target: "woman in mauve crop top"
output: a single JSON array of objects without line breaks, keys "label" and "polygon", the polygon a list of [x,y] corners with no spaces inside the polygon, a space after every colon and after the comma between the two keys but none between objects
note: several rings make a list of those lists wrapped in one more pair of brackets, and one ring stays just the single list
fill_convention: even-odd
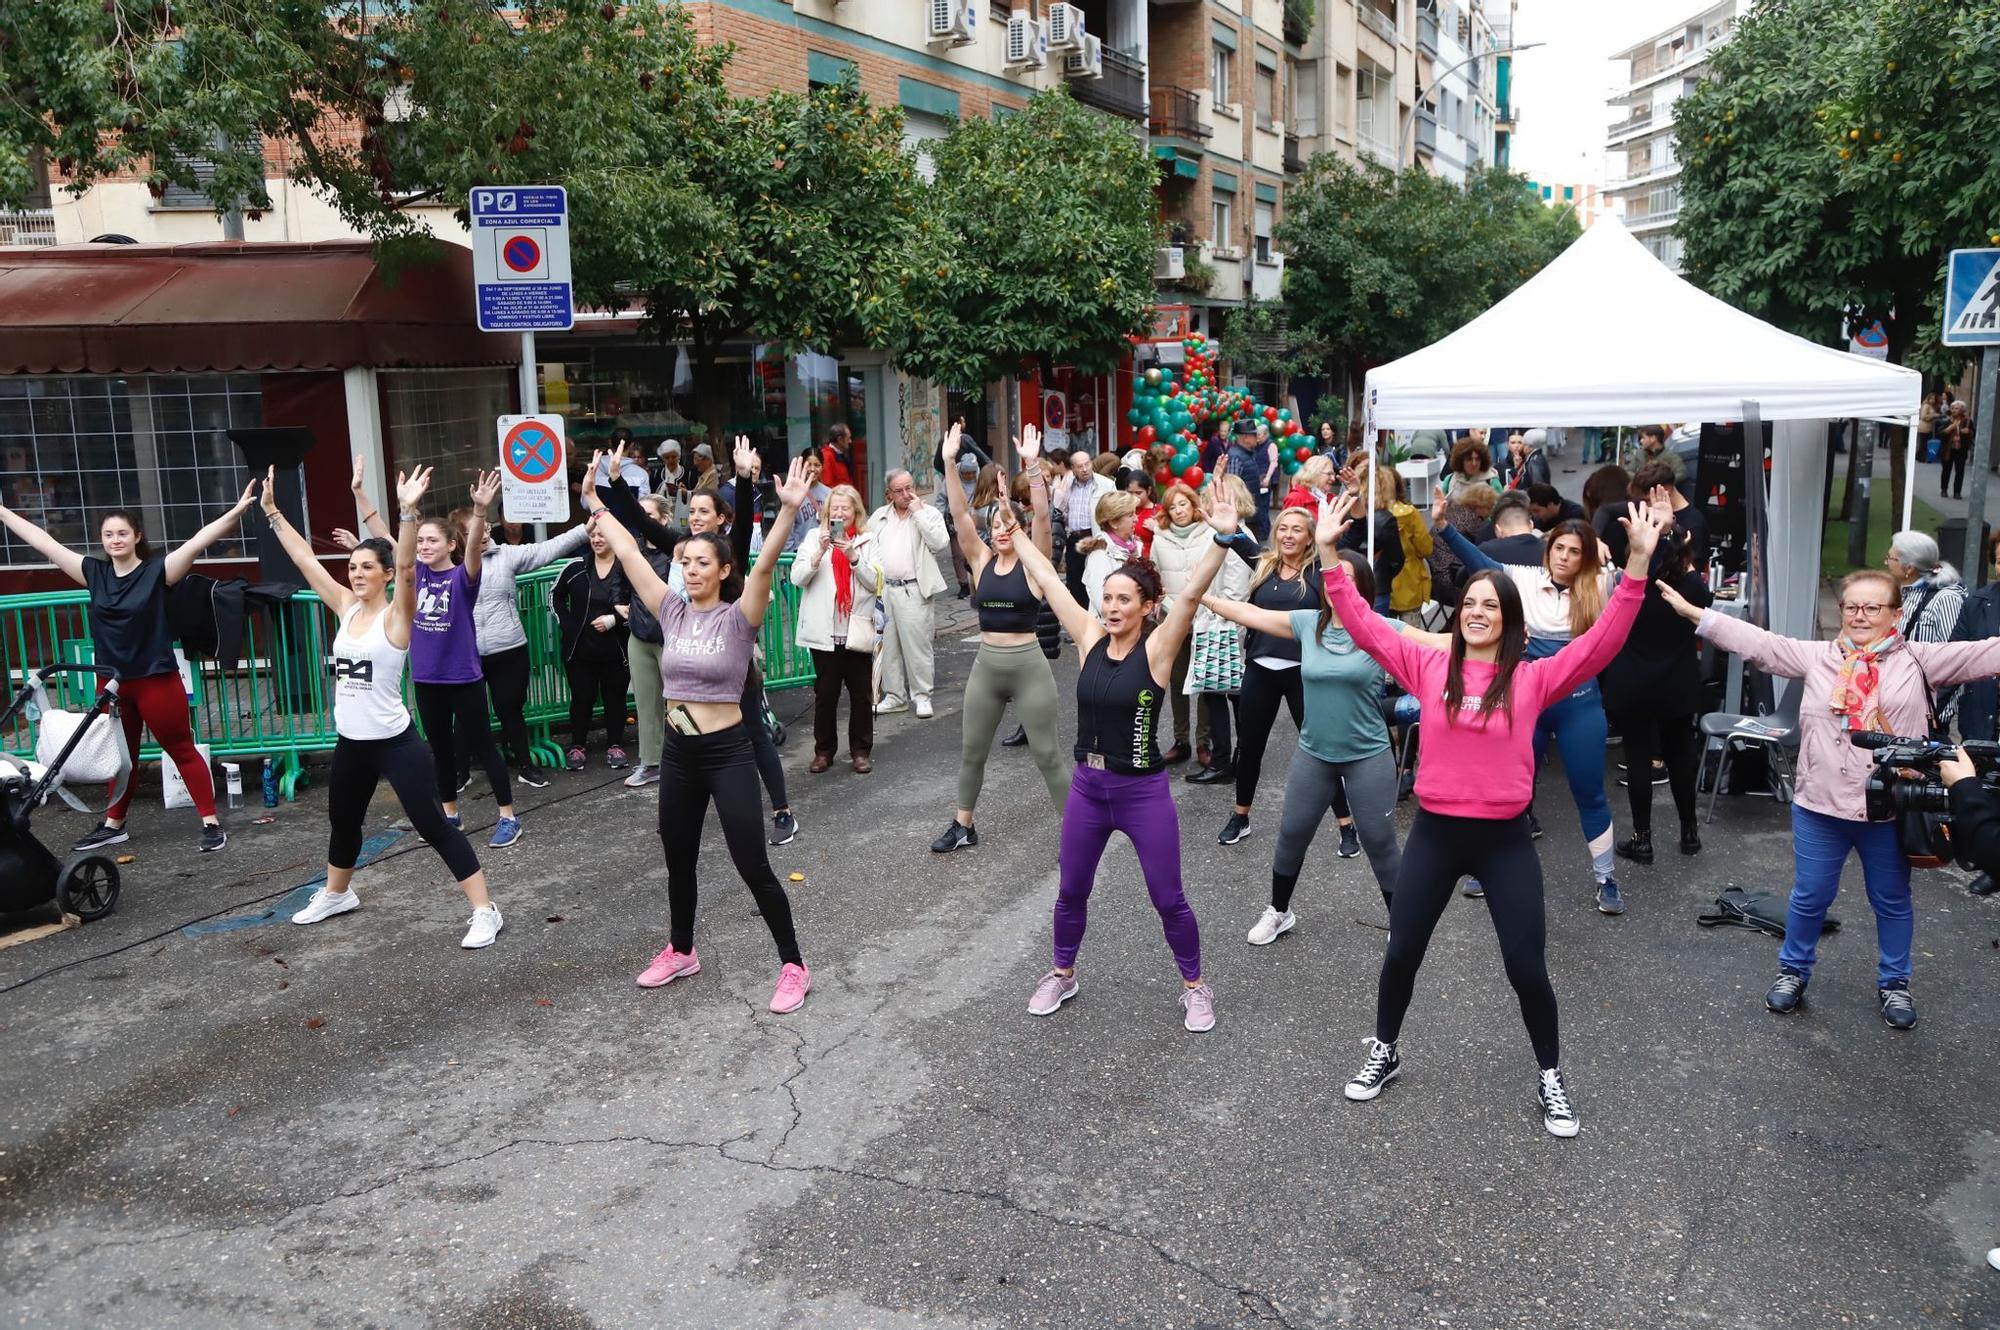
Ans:
[{"label": "woman in mauve crop top", "polygon": [[[661,675],[667,707],[660,782],[659,826],[668,870],[669,942],[637,977],[640,987],[656,988],[699,972],[692,934],[698,897],[696,863],[708,805],[714,803],[735,868],[750,890],[772,937],[782,966],[769,1010],[780,1015],[798,1010],[811,988],[811,977],[800,954],[789,901],[769,863],[762,826],[757,772],[741,700],[754,646],[772,598],[773,573],[808,487],[804,462],[794,458],[785,483],[777,491],[781,507],[734,603],[722,598],[737,557],[718,535],[691,534],[679,552],[685,600],[657,573],[615,513],[608,512],[599,522],[636,598],[655,611],[662,630]],[[737,475],[749,475],[755,457],[747,438],[738,437],[734,457]],[[601,455],[592,457],[590,474],[596,474]]]}]

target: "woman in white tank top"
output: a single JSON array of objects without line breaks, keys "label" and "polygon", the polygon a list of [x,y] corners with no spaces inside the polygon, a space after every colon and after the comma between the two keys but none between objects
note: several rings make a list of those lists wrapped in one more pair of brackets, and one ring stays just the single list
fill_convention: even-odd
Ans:
[{"label": "woman in white tank top", "polygon": [[474,909],[462,947],[489,947],[505,923],[488,893],[484,874],[464,833],[447,821],[437,796],[431,751],[417,733],[401,697],[415,606],[415,542],[419,506],[429,486],[430,468],[422,468],[397,482],[401,519],[396,546],[376,537],[359,543],[350,553],[345,587],[325,571],[304,535],[293,529],[274,503],[274,469],[266,475],[262,496],[264,514],[305,580],[339,620],[331,665],[336,744],[329,783],[330,837],[325,884],[290,921],[308,925],[360,907],[352,885],[367,809],[379,781],[388,779],[413,827],[444,859]]}]

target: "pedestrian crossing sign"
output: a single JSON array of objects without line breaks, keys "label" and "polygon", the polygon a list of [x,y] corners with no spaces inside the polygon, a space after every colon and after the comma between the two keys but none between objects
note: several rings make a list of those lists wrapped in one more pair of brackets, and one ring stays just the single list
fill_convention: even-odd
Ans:
[{"label": "pedestrian crossing sign", "polygon": [[1949,346],[2000,346],[2000,248],[1954,250],[1950,253],[1944,302],[1943,343]]}]

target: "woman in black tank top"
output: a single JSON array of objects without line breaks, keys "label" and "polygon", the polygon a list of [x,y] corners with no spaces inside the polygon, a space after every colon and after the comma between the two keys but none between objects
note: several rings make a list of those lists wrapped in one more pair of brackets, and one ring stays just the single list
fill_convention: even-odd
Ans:
[{"label": "woman in black tank top", "polygon": [[[1029,424],[1015,447],[1030,484],[1032,527],[1024,532],[1017,509],[1005,498],[996,499],[990,524],[992,548],[980,540],[961,485],[944,484],[958,543],[973,580],[972,602],[980,616],[980,645],[965,691],[956,816],[932,845],[933,852],[945,853],[978,844],[973,811],[983,784],[985,766],[1007,702],[1013,702],[1052,801],[1060,811],[1069,779],[1057,734],[1058,696],[1049,661],[1040,650],[1035,629],[1041,607],[1020,552],[1031,544],[1046,558],[1050,540],[1048,496],[1040,460],[1041,435]],[[950,476],[960,447],[960,427],[954,424],[942,443],[941,454]]]},{"label": "woman in black tank top", "polygon": [[[1052,969],[1040,979],[1029,1005],[1031,1015],[1050,1015],[1077,992],[1075,961],[1085,929],[1088,901],[1098,864],[1113,832],[1124,832],[1132,842],[1184,985],[1180,998],[1187,1030],[1204,1031],[1214,1027],[1213,994],[1201,974],[1198,927],[1182,888],[1178,821],[1158,740],[1159,715],[1174,663],[1201,600],[1225,557],[1224,544],[1238,529],[1236,507],[1225,499],[1206,520],[1216,534],[1163,619],[1153,624],[1163,595],[1157,570],[1145,559],[1121,563],[1106,579],[1101,598],[1102,621],[1076,602],[1042,551],[1024,546],[1019,554],[1034,582],[1078,645],[1084,660],[1077,687],[1078,720],[1075,768],[1064,808],[1060,861],[1060,888],[1054,911]],[[1227,466],[1219,462],[1212,486],[1219,487]]]}]

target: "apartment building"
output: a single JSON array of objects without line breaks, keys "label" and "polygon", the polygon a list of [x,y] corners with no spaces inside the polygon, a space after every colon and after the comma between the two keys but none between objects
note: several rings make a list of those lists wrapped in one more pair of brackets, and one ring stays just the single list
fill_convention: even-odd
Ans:
[{"label": "apartment building", "polygon": [[1674,104],[1697,84],[1705,71],[1711,50],[1730,39],[1744,0],[1723,0],[1611,57],[1627,65],[1626,87],[1608,99],[1612,120],[1607,133],[1608,180],[1606,190],[1629,230],[1673,271],[1680,270],[1682,244],[1673,231],[1680,207],[1680,170],[1674,135]]},{"label": "apartment building", "polygon": [[1593,182],[1552,183],[1529,180],[1528,187],[1548,209],[1573,211],[1580,226],[1586,230],[1601,216],[1614,212],[1611,198],[1600,184]]},{"label": "apartment building", "polygon": [[1500,68],[1495,53],[1502,44],[1483,6],[1474,0],[1431,0],[1419,11],[1419,30],[1428,30],[1430,41],[1419,45],[1433,72],[1422,80],[1422,100],[1416,110],[1416,158],[1435,174],[1458,183],[1496,163]]}]

